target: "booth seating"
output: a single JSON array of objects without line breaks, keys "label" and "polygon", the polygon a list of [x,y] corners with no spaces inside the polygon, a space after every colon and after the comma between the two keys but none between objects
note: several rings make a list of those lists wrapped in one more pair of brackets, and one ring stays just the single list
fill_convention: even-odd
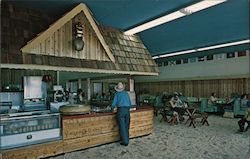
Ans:
[{"label": "booth seating", "polygon": [[208,99],[206,98],[202,98],[201,100],[201,104],[200,111],[203,112],[218,112],[217,106],[215,105],[208,104]]},{"label": "booth seating", "polygon": [[164,107],[164,102],[163,104],[162,96],[158,95],[160,96],[156,96],[155,99],[155,101],[153,107],[154,105],[154,113],[157,117],[158,114],[158,111],[162,108]]},{"label": "booth seating", "polygon": [[140,105],[148,105],[153,106],[155,102],[155,99],[156,97],[152,95],[148,94],[143,94],[141,95],[140,96],[140,100],[138,101],[142,104]]},{"label": "booth seating", "polygon": [[199,99],[196,97],[186,97],[186,99],[185,99],[188,104],[188,106],[193,107],[193,106],[197,106],[198,103],[199,105]]},{"label": "booth seating", "polygon": [[240,105],[241,100],[240,99],[236,99],[234,102],[233,110],[234,114],[234,116],[241,115],[245,115],[245,111],[247,110],[247,107],[241,107],[241,103]]}]

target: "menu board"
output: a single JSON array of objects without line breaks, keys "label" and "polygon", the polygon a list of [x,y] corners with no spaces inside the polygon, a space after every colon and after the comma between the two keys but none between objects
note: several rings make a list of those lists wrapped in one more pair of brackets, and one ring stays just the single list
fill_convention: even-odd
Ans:
[{"label": "menu board", "polygon": [[47,91],[46,88],[46,82],[45,84],[42,80],[42,76],[25,76],[23,81],[24,83],[24,99],[37,99],[46,98]]}]

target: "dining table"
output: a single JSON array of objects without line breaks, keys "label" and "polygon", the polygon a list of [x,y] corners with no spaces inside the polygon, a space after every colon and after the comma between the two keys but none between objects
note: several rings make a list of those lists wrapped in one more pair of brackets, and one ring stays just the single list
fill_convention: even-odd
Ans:
[{"label": "dining table", "polygon": [[201,121],[202,125],[208,124],[206,125],[209,126],[208,118],[208,114],[207,113],[199,112],[198,109],[199,111],[199,107],[196,107],[192,106],[194,107],[189,107],[185,108],[186,113],[188,114],[188,118],[185,124],[187,124],[190,120],[189,127],[192,126],[195,128],[196,128],[196,121],[194,121],[198,118],[201,118],[202,119]]}]

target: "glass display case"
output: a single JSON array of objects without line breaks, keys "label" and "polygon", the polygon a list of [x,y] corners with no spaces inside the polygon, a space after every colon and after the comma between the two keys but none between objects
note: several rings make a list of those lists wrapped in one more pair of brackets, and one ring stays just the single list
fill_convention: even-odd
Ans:
[{"label": "glass display case", "polygon": [[54,114],[43,114],[27,116],[4,117],[1,117],[0,130],[1,140],[1,149],[5,149],[17,147],[44,142],[50,141],[53,140],[61,139],[60,126],[61,128],[60,121],[60,116],[59,112]]}]

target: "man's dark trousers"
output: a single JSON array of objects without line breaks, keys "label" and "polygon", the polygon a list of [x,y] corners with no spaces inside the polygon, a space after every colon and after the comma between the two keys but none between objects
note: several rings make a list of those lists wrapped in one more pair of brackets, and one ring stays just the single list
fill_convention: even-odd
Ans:
[{"label": "man's dark trousers", "polygon": [[119,131],[122,143],[125,145],[128,145],[129,143],[129,134],[130,118],[130,108],[128,107],[119,107],[118,110],[117,118],[119,127]]}]

